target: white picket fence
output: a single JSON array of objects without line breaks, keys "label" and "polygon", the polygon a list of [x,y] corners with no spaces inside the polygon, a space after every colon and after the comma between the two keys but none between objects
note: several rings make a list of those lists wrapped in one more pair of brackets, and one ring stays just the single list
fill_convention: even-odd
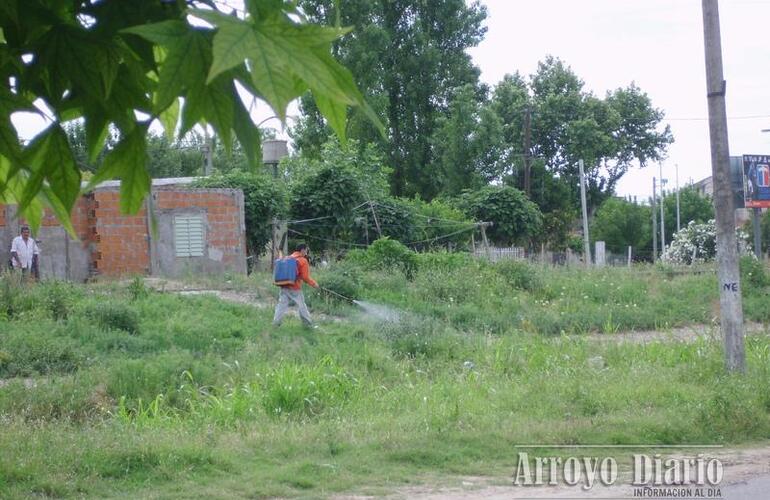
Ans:
[{"label": "white picket fence", "polygon": [[525,249],[521,247],[489,247],[488,252],[482,247],[477,247],[474,252],[475,257],[489,258],[493,262],[504,260],[525,260],[527,256]]}]

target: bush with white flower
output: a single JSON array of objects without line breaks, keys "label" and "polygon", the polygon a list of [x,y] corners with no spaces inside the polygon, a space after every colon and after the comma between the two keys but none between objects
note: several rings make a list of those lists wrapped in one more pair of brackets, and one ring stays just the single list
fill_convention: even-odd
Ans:
[{"label": "bush with white flower", "polygon": [[[682,264],[686,265],[711,261],[716,257],[716,231],[715,220],[712,219],[705,223],[696,223],[692,220],[686,227],[675,233],[673,241],[666,249],[663,256],[663,260],[674,264]],[[736,236],[738,243],[740,255],[751,255],[751,247],[748,234],[741,229],[736,229]]]}]

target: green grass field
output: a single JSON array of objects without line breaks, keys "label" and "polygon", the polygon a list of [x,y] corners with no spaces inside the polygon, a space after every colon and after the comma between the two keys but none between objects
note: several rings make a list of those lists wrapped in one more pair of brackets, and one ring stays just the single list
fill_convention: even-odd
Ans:
[{"label": "green grass field", "polygon": [[[592,333],[620,336],[622,331],[714,323],[717,292],[714,272],[706,267],[693,274],[660,267],[593,270],[540,268],[516,263],[486,264],[450,255],[423,255],[410,272],[347,261],[315,274],[317,279],[335,290],[399,310],[401,322],[385,324],[370,320],[357,309],[314,292],[307,294],[313,312],[321,318],[319,331],[304,330],[294,315],[279,329],[271,328],[272,309],[229,303],[210,296],[182,296],[148,290],[140,281],[82,286],[52,282],[24,288],[6,276],[0,283],[0,496],[13,498],[34,495],[58,497],[323,497],[339,492],[381,493],[400,486],[455,475],[511,476],[519,443],[677,444],[746,443],[770,437],[770,339],[766,333],[747,338],[748,374],[729,376],[723,369],[721,343],[704,336],[690,343],[657,341],[644,344],[597,341]],[[761,267],[751,265],[744,273],[744,303],[747,320],[766,322],[770,313],[767,283]],[[273,294],[266,275],[234,280],[237,288],[265,298]]]}]

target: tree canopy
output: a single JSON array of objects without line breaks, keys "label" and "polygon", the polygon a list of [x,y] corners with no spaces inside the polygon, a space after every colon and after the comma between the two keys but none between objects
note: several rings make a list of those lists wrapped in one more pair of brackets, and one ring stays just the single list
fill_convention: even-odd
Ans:
[{"label": "tree canopy", "polygon": [[[288,103],[309,91],[331,128],[344,139],[347,107],[357,107],[377,129],[379,122],[359,91],[350,72],[332,57],[332,44],[349,31],[343,27],[311,24],[293,2],[245,0],[245,11],[237,11],[206,0],[143,0],[121,1],[65,0],[6,0],[0,3],[0,75],[6,84],[0,87],[0,203],[18,203],[23,216],[34,226],[40,223],[44,202],[70,230],[69,213],[81,190],[81,171],[62,124],[75,120],[84,120],[87,155],[92,162],[104,151],[108,135],[114,130],[115,142],[90,180],[89,187],[105,179],[120,178],[122,211],[137,212],[149,187],[147,129],[157,119],[170,137],[183,137],[197,122],[211,125],[227,150],[236,137],[250,165],[259,162],[260,134],[251,119],[247,102],[256,98],[265,102],[284,120]],[[22,144],[10,116],[18,112],[33,112],[45,117],[49,125],[28,144]]]},{"label": "tree canopy", "polygon": [[[465,50],[480,43],[485,30],[482,24],[487,12],[477,1],[453,0],[434,0],[426,2],[415,2],[411,0],[301,0],[300,5],[310,18],[318,22],[333,23],[340,18],[342,24],[353,27],[352,36],[338,41],[334,49],[342,62],[350,69],[368,101],[385,120],[387,139],[380,138],[370,124],[355,109],[350,113],[349,134],[363,144],[374,142],[379,145],[393,171],[391,178],[392,193],[396,196],[410,196],[417,194],[429,200],[439,193],[435,170],[427,167],[434,164],[435,154],[431,141],[438,126],[438,119],[447,109],[455,89],[465,84],[478,85],[479,72]],[[328,133],[315,104],[302,100],[303,119],[294,132],[295,141],[303,152],[318,153]]]}]

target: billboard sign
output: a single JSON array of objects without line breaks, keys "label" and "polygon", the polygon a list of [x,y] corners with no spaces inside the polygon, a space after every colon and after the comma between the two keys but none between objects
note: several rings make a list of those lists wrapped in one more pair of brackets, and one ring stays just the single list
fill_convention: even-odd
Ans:
[{"label": "billboard sign", "polygon": [[770,208],[770,155],[743,155],[744,198],[746,208]]}]

